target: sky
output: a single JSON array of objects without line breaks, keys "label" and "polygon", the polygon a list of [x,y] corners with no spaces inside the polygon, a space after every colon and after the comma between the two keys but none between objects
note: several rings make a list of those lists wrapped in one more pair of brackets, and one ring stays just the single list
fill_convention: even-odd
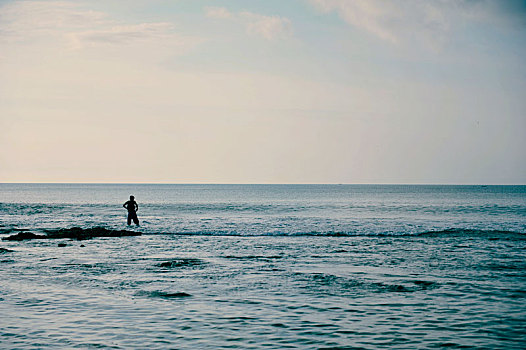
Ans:
[{"label": "sky", "polygon": [[125,0],[0,1],[0,182],[193,183],[303,183],[526,184],[526,2],[509,0]]}]

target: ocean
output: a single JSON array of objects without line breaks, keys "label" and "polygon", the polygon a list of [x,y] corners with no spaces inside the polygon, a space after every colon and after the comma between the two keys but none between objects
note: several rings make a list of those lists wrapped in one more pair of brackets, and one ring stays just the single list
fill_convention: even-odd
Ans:
[{"label": "ocean", "polygon": [[[360,185],[222,185],[70,184],[0,184],[0,348],[11,349],[59,348],[168,349],[433,349],[437,348],[526,349],[526,186]],[[116,233],[126,230],[139,235],[119,237],[95,237],[83,240],[64,238],[11,241],[5,238],[28,232],[43,236],[77,227],[76,232],[100,231]],[[139,206],[140,227],[126,226],[126,210],[121,206],[133,194]]]}]

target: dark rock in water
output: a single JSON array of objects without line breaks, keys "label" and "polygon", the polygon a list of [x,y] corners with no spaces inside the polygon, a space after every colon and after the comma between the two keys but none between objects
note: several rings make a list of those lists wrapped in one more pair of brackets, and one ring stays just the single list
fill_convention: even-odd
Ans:
[{"label": "dark rock in water", "polygon": [[437,283],[429,281],[415,280],[417,281],[413,281],[414,284],[421,287],[421,289],[427,289],[431,288],[436,287]]},{"label": "dark rock in water", "polygon": [[163,298],[182,298],[189,297],[192,295],[184,292],[177,292],[173,293],[165,292],[155,292],[154,291],[153,296],[155,296]]},{"label": "dark rock in water", "polygon": [[81,244],[80,247],[85,247],[85,245],[83,244]]},{"label": "dark rock in water", "polygon": [[0,248],[0,254],[11,252],[12,252],[14,251],[4,248]]},{"label": "dark rock in water", "polygon": [[200,265],[204,263],[202,260],[194,258],[180,258],[174,260],[163,262],[157,265],[160,267],[167,268],[169,268],[188,267]]},{"label": "dark rock in water", "polygon": [[385,288],[388,290],[394,292],[411,292],[412,290],[404,286],[400,285],[389,285]]},{"label": "dark rock in water", "polygon": [[142,233],[133,231],[119,230],[110,230],[103,227],[96,227],[84,229],[77,227],[67,229],[47,230],[47,238],[68,238],[72,239],[83,240],[90,239],[96,237],[115,237],[134,236],[138,236]]},{"label": "dark rock in water", "polygon": [[65,243],[60,243],[59,242],[58,247],[65,247],[68,245]]},{"label": "dark rock in water", "polygon": [[14,241],[18,241],[36,239],[41,239],[48,238],[44,235],[37,235],[31,232],[20,232],[18,234],[3,238],[3,240]]},{"label": "dark rock in water", "polygon": [[97,237],[113,237],[136,236],[142,235],[140,232],[121,230],[111,230],[101,227],[96,227],[85,229],[77,227],[72,227],[74,228],[51,230],[46,230],[47,235],[39,235],[29,232],[21,232],[15,235],[4,238],[4,240],[8,240],[17,241],[35,239],[60,239],[67,238],[79,240],[85,240]]},{"label": "dark rock in water", "polygon": [[184,292],[178,292],[176,293],[166,293],[163,295],[162,295],[163,297],[172,298],[185,297],[189,297],[192,295]]}]

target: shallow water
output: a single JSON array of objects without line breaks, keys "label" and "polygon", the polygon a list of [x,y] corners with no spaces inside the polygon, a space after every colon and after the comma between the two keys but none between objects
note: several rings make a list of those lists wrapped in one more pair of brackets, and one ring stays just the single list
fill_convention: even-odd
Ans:
[{"label": "shallow water", "polygon": [[[298,349],[349,348],[492,348],[523,349],[526,338],[526,238],[524,232],[524,194],[493,188],[487,193],[480,189],[470,196],[447,189],[432,197],[430,189],[419,195],[390,188],[385,194],[373,193],[354,218],[340,207],[349,205],[348,193],[338,203],[333,194],[316,194],[309,198],[291,192],[276,209],[272,204],[278,192],[261,195],[270,207],[253,213],[257,195],[238,196],[238,201],[202,196],[193,201],[176,196],[182,203],[166,200],[167,209],[152,209],[136,194],[143,213],[145,235],[136,237],[100,238],[83,241],[61,240],[0,241],[0,348],[92,348],[141,349],[294,348]],[[112,216],[101,209],[112,205],[93,198],[86,202],[63,201],[57,191],[45,194],[29,190],[16,201],[16,194],[3,192],[0,221],[4,237],[13,234],[8,230],[25,228],[34,231],[51,227],[94,226],[83,217],[67,216],[67,212],[91,214],[95,221]],[[244,230],[250,222],[259,221],[275,224],[288,218],[306,228],[313,222],[308,213],[316,213],[316,231],[293,230],[294,224],[287,222],[288,231],[278,234],[273,226],[265,231]],[[160,224],[179,214],[172,211],[174,205],[182,210],[183,223],[189,224],[201,218],[211,218],[201,233],[191,229],[178,233],[179,221]],[[366,234],[359,230],[342,229],[351,219],[359,229],[361,220],[377,230]],[[105,226],[122,229],[123,215]],[[67,208],[55,217],[46,210],[60,206]],[[228,202],[232,209],[210,206],[211,198],[223,205]],[[233,222],[233,230],[221,231],[225,221]],[[296,216],[280,206],[293,207],[296,202]],[[373,206],[387,208],[373,217]],[[366,202],[366,194],[351,197],[353,204],[360,197]],[[383,230],[392,222],[398,229]],[[404,227],[418,227],[413,231],[403,231]],[[436,218],[427,212],[434,207]]]},{"label": "shallow water", "polygon": [[319,348],[352,346],[370,348],[388,347],[407,348],[422,348],[470,346],[488,348],[524,348],[526,280],[525,237],[495,235],[486,237],[449,235],[393,238],[381,237],[221,237],[159,235],[69,242],[67,247],[57,248],[56,241],[7,242],[3,246],[14,251],[3,254],[0,269],[2,277],[1,298],[3,313],[0,324],[3,347],[16,348],[52,347],[177,348]]}]

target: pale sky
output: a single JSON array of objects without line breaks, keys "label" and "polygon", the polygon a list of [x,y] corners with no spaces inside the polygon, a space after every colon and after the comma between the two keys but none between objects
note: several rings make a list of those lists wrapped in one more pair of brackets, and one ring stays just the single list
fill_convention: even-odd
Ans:
[{"label": "pale sky", "polygon": [[523,1],[489,0],[140,0],[0,1],[0,182],[264,183],[433,183],[456,184],[526,184],[526,6]]}]

